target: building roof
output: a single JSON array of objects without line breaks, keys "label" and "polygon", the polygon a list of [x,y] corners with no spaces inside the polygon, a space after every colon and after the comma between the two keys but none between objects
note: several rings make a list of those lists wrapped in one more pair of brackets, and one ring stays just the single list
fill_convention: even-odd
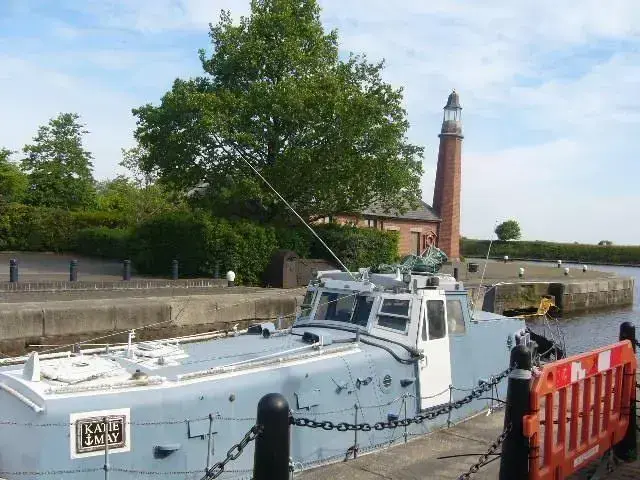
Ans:
[{"label": "building roof", "polygon": [[447,103],[444,108],[462,108],[460,102],[459,96],[455,89],[454,89],[450,95],[448,97]]},{"label": "building roof", "polygon": [[411,220],[441,222],[440,218],[432,207],[423,201],[420,201],[421,205],[416,209],[408,210],[402,214],[397,211],[386,211],[378,205],[374,204],[361,213],[365,216],[370,216]]}]

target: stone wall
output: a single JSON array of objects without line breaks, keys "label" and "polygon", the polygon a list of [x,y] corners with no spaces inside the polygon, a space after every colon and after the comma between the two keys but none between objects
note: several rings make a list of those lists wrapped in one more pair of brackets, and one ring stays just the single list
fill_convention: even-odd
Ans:
[{"label": "stone wall", "polygon": [[227,286],[227,279],[180,279],[176,280],[162,279],[133,279],[126,281],[101,280],[99,281],[74,281],[76,282],[58,280],[37,282],[30,281],[24,282],[0,282],[0,293],[31,292],[51,292],[77,290],[145,290],[163,288],[213,288]]},{"label": "stone wall", "polygon": [[563,282],[540,282],[500,283],[485,290],[482,305],[482,310],[500,313],[507,309],[518,308],[524,308],[538,305],[541,297],[545,295],[552,295],[555,299],[556,304],[562,313],[580,312],[599,308],[629,306],[633,305],[635,285],[633,278],[613,277],[596,280],[578,280]]},{"label": "stone wall", "polygon": [[[136,332],[137,338],[160,338],[169,335],[178,335],[204,331],[233,329],[235,325],[243,329],[250,323],[263,320],[274,320],[280,315],[284,315],[286,325],[290,324],[297,307],[301,302],[303,289],[285,290],[270,289],[259,293],[206,295],[171,297],[128,298],[47,302],[7,303],[0,304],[0,349],[5,353],[20,353],[28,343],[69,343],[116,332],[126,332],[132,329],[144,329]],[[100,342],[117,342],[125,339],[114,337]]]}]

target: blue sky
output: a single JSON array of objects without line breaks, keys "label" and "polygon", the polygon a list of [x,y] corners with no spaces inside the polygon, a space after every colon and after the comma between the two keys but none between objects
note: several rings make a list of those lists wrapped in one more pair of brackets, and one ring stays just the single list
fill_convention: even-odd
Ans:
[{"label": "blue sky", "polygon": [[[525,239],[595,242],[606,238],[617,243],[640,244],[640,162],[635,158],[640,147],[640,4],[633,0],[582,0],[578,9],[571,0],[486,0],[482,2],[446,0],[320,0],[325,26],[339,29],[341,50],[367,54],[372,60],[387,59],[386,80],[404,88],[412,141],[426,147],[422,187],[424,200],[431,202],[442,108],[450,89],[457,88],[463,104],[464,139],[463,162],[462,232],[471,237],[489,237],[497,220],[519,219]],[[220,9],[230,9],[235,17],[248,12],[248,0],[0,0],[0,145],[18,150],[35,135],[37,127],[61,111],[79,112],[91,133],[85,143],[93,153],[96,178],[112,177],[120,173],[121,148],[133,145],[131,108],[159,100],[175,78],[200,75],[197,49],[208,46],[208,22],[216,22]]]}]

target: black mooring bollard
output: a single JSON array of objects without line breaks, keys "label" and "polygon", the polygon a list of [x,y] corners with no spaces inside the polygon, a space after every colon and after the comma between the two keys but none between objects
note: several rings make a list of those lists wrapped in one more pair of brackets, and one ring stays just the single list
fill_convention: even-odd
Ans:
[{"label": "black mooring bollard", "polygon": [[172,280],[178,280],[179,276],[179,261],[174,259],[172,262]]},{"label": "black mooring bollard", "polygon": [[532,365],[530,349],[522,345],[517,345],[511,350],[510,365],[513,369],[509,375],[508,381],[507,398],[505,413],[504,428],[511,426],[502,446],[499,480],[524,479],[528,477],[529,465],[529,439],[523,435],[523,417],[529,413],[529,405],[530,385],[532,376],[531,369]]},{"label": "black mooring bollard", "polygon": [[77,281],[78,260],[71,260],[70,263],[70,274],[69,279],[72,283],[73,282]]},{"label": "black mooring bollard", "polygon": [[[631,399],[629,407],[629,423],[625,435],[621,441],[613,447],[614,452],[616,456],[625,461],[637,460],[637,428],[636,405],[636,381],[632,382]],[[620,341],[626,340],[630,341],[635,353],[636,350],[636,335],[635,326],[629,322],[624,322],[620,325],[619,336]],[[630,374],[625,369],[624,374]],[[624,407],[621,412],[626,413]]]},{"label": "black mooring bollard", "polygon": [[19,274],[18,264],[16,259],[10,259],[9,266],[9,282],[14,283],[18,282]]},{"label": "black mooring bollard", "polygon": [[253,480],[288,480],[290,473],[289,465],[290,451],[290,435],[289,406],[287,401],[281,394],[271,393],[262,397],[258,404],[257,411],[257,424],[262,426],[262,432],[255,441]]},{"label": "black mooring bollard", "polygon": [[131,280],[131,261],[127,259],[123,261],[123,269],[122,278],[125,282]]}]

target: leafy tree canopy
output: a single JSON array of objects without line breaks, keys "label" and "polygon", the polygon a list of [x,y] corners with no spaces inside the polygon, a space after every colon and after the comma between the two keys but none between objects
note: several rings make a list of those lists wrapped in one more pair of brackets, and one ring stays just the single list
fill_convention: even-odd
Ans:
[{"label": "leafy tree canopy", "polygon": [[140,187],[133,181],[121,175],[112,180],[97,182],[97,209],[105,211],[118,212],[122,213],[136,223],[146,220],[156,215],[177,210],[181,208],[183,204],[165,191],[163,186],[155,184]]},{"label": "leafy tree canopy", "polygon": [[136,137],[145,152],[138,162],[144,172],[157,172],[161,181],[185,192],[199,185],[207,187],[205,197],[216,214],[253,216],[264,219],[280,218],[286,209],[244,162],[249,161],[303,216],[312,219],[338,213],[359,212],[374,201],[384,207],[405,210],[419,201],[422,148],[408,143],[406,136],[409,125],[402,104],[402,91],[382,81],[383,63],[371,63],[363,56],[350,55],[346,60],[339,59],[337,31],[325,32],[320,20],[320,9],[316,0],[252,0],[250,15],[234,25],[228,12],[222,12],[219,22],[209,30],[213,52],[210,57],[201,49],[200,59],[206,75],[188,80],[177,79],[171,90],[164,95],[159,106],[146,105],[132,111],[137,118]]},{"label": "leafy tree canopy", "polygon": [[516,220],[507,220],[496,227],[495,232],[499,240],[503,241],[514,240],[518,240],[521,236],[520,226]]},{"label": "leafy tree canopy", "polygon": [[92,174],[92,154],[83,148],[82,138],[87,132],[79,121],[79,115],[72,113],[63,113],[49,121],[47,125],[40,127],[31,144],[25,146],[23,150],[26,156],[22,161],[22,167],[29,175],[29,185],[25,203],[39,206],[56,207],[71,209],[83,208],[93,206],[95,202],[94,180]]},{"label": "leafy tree canopy", "polygon": [[128,149],[122,149],[122,159],[119,163],[120,166],[126,168],[131,174],[133,180],[137,185],[139,187],[146,187],[154,184],[157,180],[157,176],[152,172],[146,172],[142,170],[142,159],[147,153],[141,146],[137,145]]},{"label": "leafy tree canopy", "polygon": [[0,148],[0,202],[6,203],[22,201],[26,193],[28,181],[27,177],[17,164],[13,163],[10,158],[13,152],[5,148]]}]

